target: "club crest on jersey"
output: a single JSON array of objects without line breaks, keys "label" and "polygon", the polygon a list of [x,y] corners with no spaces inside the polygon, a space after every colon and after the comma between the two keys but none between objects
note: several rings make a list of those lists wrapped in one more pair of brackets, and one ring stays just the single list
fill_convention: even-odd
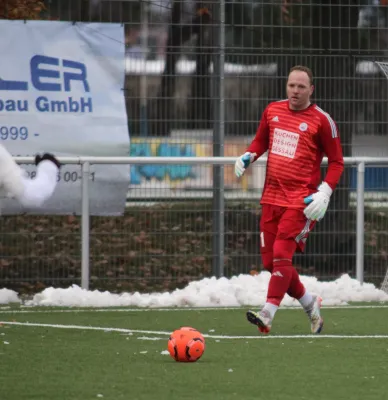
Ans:
[{"label": "club crest on jersey", "polygon": [[307,123],[304,122],[299,125],[299,130],[303,132],[307,130],[308,128],[308,127]]}]

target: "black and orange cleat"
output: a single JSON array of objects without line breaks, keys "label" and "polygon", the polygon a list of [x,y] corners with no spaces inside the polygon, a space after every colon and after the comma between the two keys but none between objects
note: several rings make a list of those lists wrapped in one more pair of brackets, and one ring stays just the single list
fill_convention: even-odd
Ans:
[{"label": "black and orange cleat", "polygon": [[260,332],[264,334],[268,334],[270,332],[272,324],[272,320],[270,316],[267,311],[263,310],[261,312],[257,313],[253,311],[249,310],[248,310],[246,314],[247,320],[251,323],[257,326]]}]

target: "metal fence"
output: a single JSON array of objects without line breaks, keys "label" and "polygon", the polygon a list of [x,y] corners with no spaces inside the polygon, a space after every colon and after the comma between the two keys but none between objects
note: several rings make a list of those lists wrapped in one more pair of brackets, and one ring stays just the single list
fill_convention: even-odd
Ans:
[{"label": "metal fence", "polygon": [[[373,61],[388,59],[387,8],[385,0],[351,0],[342,2],[311,0],[234,0],[206,1],[180,0],[57,0],[27,1],[33,7],[16,8],[16,0],[5,0],[0,3],[0,17],[90,22],[116,22],[125,25],[126,66],[125,95],[131,144],[128,154],[133,157],[235,157],[242,153],[253,137],[263,111],[268,102],[285,97],[285,82],[290,66],[303,63],[313,69],[316,88],[314,99],[338,124],[345,157],[388,157],[388,87],[386,79]],[[226,275],[259,269],[257,225],[260,212],[257,201],[263,174],[263,168],[256,165],[241,183],[236,183],[231,167],[191,166],[137,164],[131,169],[128,206],[124,218],[92,218],[90,222],[91,268],[91,286],[96,287],[108,286],[118,289],[170,289],[184,285],[189,280],[211,275],[223,242],[220,235],[224,233],[225,253],[224,271]],[[81,241],[81,221],[77,216],[30,219],[21,216],[2,218],[0,280],[3,285],[23,284],[29,290],[51,283],[61,285],[80,281]],[[356,276],[356,218],[354,209],[357,184],[357,169],[348,165],[331,204],[331,210],[309,240],[309,253],[296,259],[297,268],[306,273],[317,273],[323,280],[347,272]],[[388,194],[388,168],[368,164],[365,173],[365,278],[379,284],[385,273],[388,223],[385,212]],[[225,207],[226,218],[216,219],[217,211]]]},{"label": "metal fence", "polygon": [[[82,175],[82,216],[5,216],[0,220],[1,230],[0,285],[20,290],[33,291],[52,285],[56,287],[77,284],[85,288],[108,289],[118,291],[133,291],[170,290],[184,286],[191,281],[212,276],[231,276],[243,273],[258,273],[261,268],[259,237],[260,207],[258,203],[262,187],[265,159],[256,162],[240,182],[235,179],[231,186],[247,185],[250,190],[234,192],[227,187],[207,186],[215,167],[220,167],[227,176],[235,161],[235,157],[171,157],[101,158],[83,157],[65,161],[80,164]],[[296,257],[295,265],[302,274],[314,275],[321,279],[334,279],[345,273],[357,279],[381,285],[388,267],[388,197],[382,193],[369,198],[364,190],[366,172],[372,166],[388,169],[388,158],[345,158],[346,168],[356,172],[356,191],[350,190],[347,204],[341,210],[331,206],[323,221],[318,224],[308,240],[306,254]],[[174,188],[158,187],[155,180],[151,180],[141,189],[130,190],[125,216],[120,217],[89,217],[89,185],[94,184],[88,177],[90,164],[114,164],[118,163],[163,168],[175,166],[176,171],[191,170],[191,176],[200,176],[204,187],[197,187],[197,195],[178,183]],[[333,222],[337,228],[346,226],[346,230],[333,229]],[[326,247],[322,247],[321,241],[326,241]],[[220,207],[219,198],[224,199]]]},{"label": "metal fence", "polygon": [[[0,17],[25,17],[69,21],[122,23],[125,27],[126,65],[126,81],[124,91],[127,103],[128,121],[131,137],[156,142],[161,139],[169,140],[177,134],[182,139],[191,139],[196,132],[202,131],[197,143],[202,143],[204,139],[213,141],[216,148],[234,138],[246,141],[255,131],[262,112],[268,102],[285,97],[285,82],[290,66],[303,63],[311,67],[315,76],[316,90],[314,100],[338,122],[346,156],[388,156],[388,147],[379,145],[379,138],[387,135],[386,127],[388,119],[386,79],[373,62],[387,58],[388,35],[387,0],[351,0],[340,2],[331,2],[316,0],[234,0],[205,1],[183,0],[25,0],[37,12],[22,13],[23,7],[17,7],[18,0],[3,0],[0,4]],[[135,143],[133,152],[139,148]]]}]

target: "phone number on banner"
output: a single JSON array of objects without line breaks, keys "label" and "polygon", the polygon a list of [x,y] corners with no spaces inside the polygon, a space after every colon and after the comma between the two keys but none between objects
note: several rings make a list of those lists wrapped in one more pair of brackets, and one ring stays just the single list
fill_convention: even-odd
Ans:
[{"label": "phone number on banner", "polygon": [[[59,172],[57,175],[57,182],[63,181],[64,182],[69,183],[76,182],[80,180],[82,180],[82,176],[79,172],[75,171],[67,171],[65,172]],[[32,179],[36,177],[36,171],[26,171],[28,176],[28,177]],[[93,183],[94,182],[96,178],[94,172],[90,173],[90,179]]]},{"label": "phone number on banner", "polygon": [[[27,140],[29,136],[29,132],[27,127],[23,126],[22,127],[10,126],[0,126],[0,140],[14,140],[12,141],[21,140]],[[37,136],[38,134],[34,135]]]}]

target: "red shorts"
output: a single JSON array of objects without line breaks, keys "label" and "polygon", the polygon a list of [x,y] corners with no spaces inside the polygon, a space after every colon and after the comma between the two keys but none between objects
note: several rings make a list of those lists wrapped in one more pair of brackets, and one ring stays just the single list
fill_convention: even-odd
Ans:
[{"label": "red shorts", "polygon": [[292,239],[296,241],[297,245],[297,251],[303,252],[308,235],[315,224],[315,221],[308,220],[304,215],[303,210],[291,209],[284,207],[267,204],[263,204],[260,225],[260,232],[261,252],[272,252],[273,244],[275,240],[285,240]]}]

